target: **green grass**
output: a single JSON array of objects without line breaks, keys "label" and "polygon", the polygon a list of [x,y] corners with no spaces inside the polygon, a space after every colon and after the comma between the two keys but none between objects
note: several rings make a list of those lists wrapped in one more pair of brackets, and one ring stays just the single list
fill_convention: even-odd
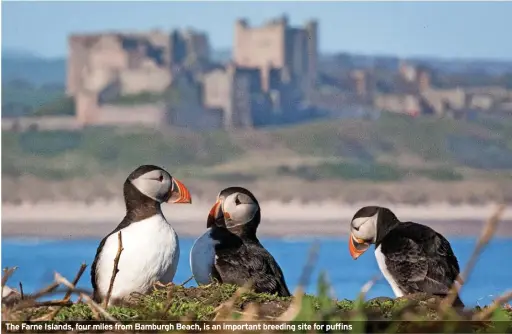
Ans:
[{"label": "green grass", "polygon": [[92,128],[81,131],[50,131],[18,133],[8,132],[2,132],[3,168],[3,174],[15,176],[27,173],[42,177],[52,178],[56,176],[61,178],[92,175],[99,173],[106,175],[119,171],[129,172],[141,164],[154,164],[173,169],[186,169],[191,166],[198,165],[211,165],[225,162],[241,154],[241,150],[233,143],[228,140],[227,134],[220,132],[214,133],[196,134],[188,132],[169,132],[165,133],[143,129],[136,132],[129,132],[113,129]]},{"label": "green grass", "polygon": [[64,91],[55,89],[56,90],[47,90],[39,88],[24,88],[12,87],[8,85],[4,85],[2,88],[2,106],[10,103],[21,104],[29,106],[35,109],[44,106],[44,105],[64,97],[65,95]]},{"label": "green grass", "polygon": [[[486,322],[468,322],[472,315],[481,311],[480,307],[469,309],[460,314],[452,311],[442,315],[439,311],[440,298],[420,294],[394,299],[383,297],[366,301],[358,300],[335,300],[328,296],[330,287],[321,274],[319,279],[316,295],[297,295],[293,297],[279,297],[275,295],[254,293],[250,291],[238,292],[237,286],[214,284],[207,286],[185,288],[177,285],[148,294],[133,297],[129,304],[109,307],[106,312],[119,321],[172,321],[195,320],[202,321],[243,319],[247,320],[316,322],[325,326],[339,322],[353,325],[353,331],[358,333],[367,332],[391,333],[404,332],[433,332],[453,333],[460,332],[504,332],[512,329],[512,310],[499,307]],[[97,320],[89,305],[82,302],[61,308],[53,320],[57,322],[70,321]],[[16,310],[2,305],[5,320],[26,321],[51,313],[50,307],[34,307],[29,306]],[[284,316],[288,309],[296,310]],[[252,312],[254,316],[247,318],[248,312]]]},{"label": "green grass", "polygon": [[[274,131],[270,134],[278,141],[282,142],[291,149],[304,154],[326,156],[368,157],[369,161],[372,157],[405,153],[413,154],[429,161],[448,161],[456,163],[464,163],[464,156],[460,156],[458,149],[449,143],[455,138],[460,138],[464,141],[483,142],[500,146],[508,153],[512,153],[509,143],[512,139],[512,123],[504,122],[499,128],[494,124],[482,122],[471,122],[460,120],[429,118],[413,118],[390,114],[384,114],[377,122],[356,120],[336,121],[323,121]],[[481,145],[473,153],[482,160],[496,158]]]},{"label": "green grass", "polygon": [[277,170],[278,175],[294,176],[303,180],[312,181],[324,179],[361,180],[366,180],[384,182],[400,181],[407,177],[414,176],[421,176],[432,180],[445,181],[459,181],[463,179],[463,175],[450,168],[444,167],[428,169],[408,169],[392,166],[387,164],[371,163],[357,163],[341,162],[339,163],[324,163],[314,166],[303,166],[293,169],[286,166],[280,166]]},{"label": "green grass", "polygon": [[171,87],[167,89],[163,92],[159,93],[147,92],[143,92],[136,94],[128,94],[120,96],[109,102],[110,103],[118,105],[128,105],[147,104],[161,102],[166,102],[177,103],[180,101],[180,97],[184,94],[184,92],[180,92],[178,88]]},{"label": "green grass", "polygon": [[160,102],[165,100],[163,94],[146,92],[141,92],[143,93],[124,95],[119,97],[110,102],[113,104],[120,105],[133,105],[151,103]]},{"label": "green grass", "polygon": [[[430,118],[412,118],[384,114],[379,121],[352,120],[319,122],[277,129],[260,130],[251,136],[261,136],[275,148],[275,153],[284,148],[297,158],[305,160],[291,165],[273,164],[274,149],[258,150],[258,144],[250,137],[245,138],[243,133],[233,136],[225,131],[195,132],[178,129],[160,131],[145,129],[88,128],[82,131],[44,131],[20,133],[2,132],[3,176],[15,176],[30,174],[49,179],[59,179],[78,176],[109,175],[115,172],[127,173],[141,164],[156,164],[174,170],[194,172],[197,177],[218,180],[236,179],[242,182],[251,182],[257,178],[275,175],[286,175],[305,180],[334,179],[347,180],[369,180],[377,182],[388,182],[399,181],[407,177],[419,177],[441,181],[454,181],[463,180],[468,169],[481,170],[480,174],[497,175],[498,170],[512,170],[512,122],[483,119],[476,122]],[[244,155],[252,156],[261,154],[258,168],[248,168],[244,161]],[[213,171],[210,167],[224,163],[239,164],[240,168],[232,168],[229,172]],[[425,162],[423,167],[412,167],[399,160],[404,156]],[[319,161],[313,164],[306,161],[313,158]]]}]

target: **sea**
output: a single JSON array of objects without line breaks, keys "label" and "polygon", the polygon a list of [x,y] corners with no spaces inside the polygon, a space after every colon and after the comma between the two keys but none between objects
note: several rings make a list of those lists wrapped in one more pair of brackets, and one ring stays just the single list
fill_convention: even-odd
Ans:
[{"label": "sea", "polygon": [[[312,254],[316,254],[316,260],[311,263],[313,267],[306,288],[307,293],[316,294],[322,276],[331,286],[332,296],[338,299],[356,299],[363,285],[380,273],[374,256],[371,249],[355,261],[350,256],[346,239],[311,238],[283,239],[273,238],[262,238],[261,242],[277,260],[283,271],[290,289],[294,291],[300,280],[305,266]],[[91,266],[100,239],[81,239],[69,240],[26,238],[3,238],[1,246],[2,268],[16,266],[17,270],[9,280],[7,285],[18,288],[21,281],[25,293],[31,293],[52,283],[55,271],[72,281],[83,262]],[[479,257],[476,266],[467,279],[461,293],[462,300],[469,306],[486,305],[502,293],[512,288],[512,238],[495,238],[484,250]],[[462,269],[466,265],[476,244],[476,238],[464,237],[453,237],[449,239]],[[174,282],[180,284],[190,278],[189,253],[195,239],[180,238],[181,256]],[[383,277],[368,292],[367,299],[384,296],[393,297],[392,290]],[[91,290],[89,266],[77,286]],[[185,286],[192,286],[196,283],[192,281]]]}]

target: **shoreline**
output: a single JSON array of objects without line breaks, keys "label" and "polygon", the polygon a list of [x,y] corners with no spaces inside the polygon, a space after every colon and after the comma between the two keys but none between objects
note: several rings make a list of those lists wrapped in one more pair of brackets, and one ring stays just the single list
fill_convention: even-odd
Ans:
[{"label": "shoreline", "polygon": [[[73,239],[102,237],[114,229],[124,216],[124,204],[119,201],[89,203],[79,202],[54,202],[18,205],[2,204],[2,238],[13,237],[37,237]],[[277,237],[281,238],[294,237],[346,237],[351,218],[358,209],[371,203],[343,204],[326,201],[315,203],[306,203],[295,202],[283,203],[275,201],[260,202],[263,217],[258,233],[261,237]],[[403,221],[413,221],[430,226],[437,231],[448,236],[454,235],[467,236],[478,236],[487,220],[494,212],[497,206],[493,204],[480,206],[464,205],[457,206],[445,203],[441,203],[417,206],[381,203],[382,206],[387,206]],[[206,217],[212,204],[198,200],[192,205],[163,205],[162,210],[179,235],[185,237],[197,237],[205,231]],[[512,209],[506,208],[496,234],[497,236],[512,237]]]}]

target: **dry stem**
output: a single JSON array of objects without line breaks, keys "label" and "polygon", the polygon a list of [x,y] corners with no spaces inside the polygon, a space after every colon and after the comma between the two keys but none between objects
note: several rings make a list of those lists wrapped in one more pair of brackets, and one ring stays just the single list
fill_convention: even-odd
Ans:
[{"label": "dry stem", "polygon": [[25,299],[24,298],[24,294],[22,282],[20,280],[19,284],[20,292],[21,300]]},{"label": "dry stem", "polygon": [[119,262],[121,253],[123,250],[122,238],[122,234],[120,230],[118,233],[118,250],[116,256],[114,260],[114,265],[112,274],[109,287],[108,292],[105,299],[103,304],[104,308],[107,308],[109,303],[112,292],[115,279],[119,270],[118,267]]},{"label": "dry stem", "polygon": [[194,278],[193,274],[192,276],[187,279],[187,280],[180,284],[181,287],[184,287],[185,283],[186,284]]},{"label": "dry stem", "polygon": [[458,283],[462,283],[466,282],[475,265],[480,254],[492,238],[505,208],[505,205],[499,205],[493,215],[489,218],[475,247],[468,263],[464,269],[463,273],[457,277],[457,280],[453,284],[448,295],[440,305],[440,310],[441,314],[445,314],[447,311],[453,304],[459,293],[460,288]]},{"label": "dry stem", "polygon": [[[70,305],[69,300],[73,292],[74,291],[70,289],[69,288],[64,297],[61,301],[57,301],[58,304],[59,307],[54,310],[50,313],[40,318],[39,320],[53,320],[54,318],[64,306],[68,306]],[[87,266],[84,262],[80,268],[75,277],[72,283],[73,286],[76,286],[84,272]]]},{"label": "dry stem", "polygon": [[5,287],[7,281],[9,278],[14,272],[18,267],[14,266],[16,267],[8,268],[6,268],[3,270],[4,274],[1,280],[1,284],[2,290],[3,292],[4,285]]},{"label": "dry stem", "polygon": [[512,290],[510,290],[506,292],[506,293],[494,300],[493,304],[488,307],[484,309],[480,312],[474,315],[472,320],[484,320],[487,318],[497,309],[503,304],[507,302],[512,299]]},{"label": "dry stem", "polygon": [[318,241],[314,241],[316,242],[311,246],[306,264],[303,268],[300,278],[299,283],[294,293],[294,297],[292,303],[284,313],[279,317],[278,317],[277,321],[290,321],[296,318],[300,311],[302,307],[302,303],[304,292],[304,287],[308,285],[311,275],[313,271],[318,258],[319,250],[320,245]]},{"label": "dry stem", "polygon": [[[113,317],[103,308],[98,304],[93,301],[88,295],[81,292],[80,291],[80,295],[85,302],[90,306],[92,310],[96,310],[108,320],[116,322],[118,322],[118,320]],[[73,291],[77,290],[76,289],[73,284],[72,284],[58,273],[55,273],[55,281],[59,283],[64,285]]]}]

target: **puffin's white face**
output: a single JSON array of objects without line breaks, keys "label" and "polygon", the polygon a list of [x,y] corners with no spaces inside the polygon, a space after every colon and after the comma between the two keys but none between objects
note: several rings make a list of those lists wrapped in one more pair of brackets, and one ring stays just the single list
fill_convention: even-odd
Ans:
[{"label": "puffin's white face", "polygon": [[216,224],[219,226],[224,226],[228,229],[247,224],[253,220],[260,209],[258,203],[249,195],[239,191],[235,191],[231,188],[227,188],[219,193],[216,203],[214,204],[209,213],[207,227],[211,226],[212,224]]},{"label": "puffin's white face", "polygon": [[178,180],[174,178],[168,173],[161,169],[155,169],[130,180],[130,181],[141,193],[154,200],[160,203],[164,202],[173,203],[191,203],[191,198],[190,193],[186,187]]},{"label": "puffin's white face", "polygon": [[361,217],[353,219],[351,223],[351,232],[354,237],[368,242],[374,243],[376,239],[378,212],[374,215],[369,217]]},{"label": "puffin's white face", "polygon": [[236,226],[245,224],[251,221],[255,216],[258,210],[259,210],[259,206],[247,195],[242,193],[233,193],[225,198],[222,202],[222,209],[226,223],[228,228]]},{"label": "puffin's white face", "polygon": [[356,259],[366,251],[372,243],[376,243],[377,233],[377,225],[379,213],[379,207],[364,207],[357,212],[351,222],[349,242],[349,248],[351,256]]}]

